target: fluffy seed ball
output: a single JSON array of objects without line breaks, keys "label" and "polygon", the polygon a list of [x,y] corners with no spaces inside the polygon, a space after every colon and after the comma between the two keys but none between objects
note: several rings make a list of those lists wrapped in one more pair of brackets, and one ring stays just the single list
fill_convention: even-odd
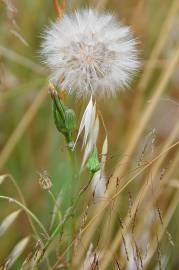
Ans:
[{"label": "fluffy seed ball", "polygon": [[71,93],[75,93],[78,97],[91,95],[102,96],[113,96],[120,89],[128,87],[132,77],[138,67],[139,63],[137,59],[136,41],[133,38],[129,27],[122,26],[111,14],[100,14],[96,11],[92,10],[83,10],[70,15],[66,15],[52,24],[44,33],[42,45],[42,54],[44,61],[52,71],[52,81],[59,87]]}]

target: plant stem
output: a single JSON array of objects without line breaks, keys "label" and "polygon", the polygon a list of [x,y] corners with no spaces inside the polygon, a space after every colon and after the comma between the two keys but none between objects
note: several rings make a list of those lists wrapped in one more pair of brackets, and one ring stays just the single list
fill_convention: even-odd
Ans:
[{"label": "plant stem", "polygon": [[[20,188],[19,187],[19,186],[15,180],[11,175],[7,175],[12,182],[16,189],[20,199],[23,205],[27,208],[27,206],[23,195]],[[32,229],[34,232],[38,240],[39,237],[40,239],[39,233],[37,231],[36,227],[34,225],[30,215],[27,214],[27,217],[30,224],[32,228]]]},{"label": "plant stem", "polygon": [[11,197],[5,196],[0,196],[0,199],[3,199],[16,204],[24,210],[39,226],[42,230],[46,237],[49,238],[49,237],[48,233],[43,225],[37,217],[24,205],[15,199]]},{"label": "plant stem", "polygon": [[[68,152],[70,160],[71,166],[71,178],[69,184],[69,195],[70,193],[69,200],[69,205],[71,206],[68,208],[72,210],[70,211],[69,212],[69,217],[72,216],[73,210],[74,210],[73,191],[73,185],[74,187],[73,181],[75,181],[76,183],[77,175],[76,162],[75,158],[75,154],[69,146],[68,148]],[[74,228],[75,226],[73,218],[69,224],[68,231],[69,236],[68,240],[69,244],[70,244],[73,237]],[[70,261],[72,256],[72,249],[69,249],[67,256],[67,260]],[[67,220],[68,218],[68,212],[67,214]]]},{"label": "plant stem", "polygon": [[44,247],[44,253],[45,253],[52,242],[59,232],[59,231],[68,220],[71,216],[72,217],[77,206],[82,194],[84,193],[89,186],[92,180],[94,174],[92,172],[90,175],[90,178],[87,185],[86,185],[84,189],[83,187],[76,198],[75,202],[69,207],[63,219],[57,226],[54,230]]},{"label": "plant stem", "polygon": [[55,197],[52,191],[50,190],[48,191],[54,203],[58,210],[58,214],[59,222],[62,218],[62,215],[59,209],[59,206]]}]

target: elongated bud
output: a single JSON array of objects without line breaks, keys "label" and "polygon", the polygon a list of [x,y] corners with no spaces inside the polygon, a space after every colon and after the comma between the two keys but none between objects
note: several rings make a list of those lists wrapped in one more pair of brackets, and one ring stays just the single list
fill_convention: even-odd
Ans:
[{"label": "elongated bud", "polygon": [[100,170],[100,161],[99,161],[97,148],[95,147],[88,160],[86,164],[87,169],[90,171],[90,172],[95,173]]},{"label": "elongated bud", "polygon": [[53,100],[53,104],[52,106],[53,112],[54,122],[58,131],[63,134],[65,134],[65,120],[63,116],[62,118],[62,115],[57,109],[55,102]]},{"label": "elongated bud", "polygon": [[58,131],[64,135],[68,143],[68,145],[71,149],[72,148],[74,143],[72,137],[73,134],[72,134],[76,127],[76,116],[74,111],[66,106],[65,106],[54,87],[52,83],[50,83],[49,86],[49,90],[52,98],[53,104],[53,115],[55,124]]}]

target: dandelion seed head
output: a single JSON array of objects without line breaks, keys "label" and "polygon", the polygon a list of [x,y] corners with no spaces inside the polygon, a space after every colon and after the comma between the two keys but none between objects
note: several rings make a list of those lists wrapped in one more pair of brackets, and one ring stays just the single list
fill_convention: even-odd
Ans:
[{"label": "dandelion seed head", "polygon": [[122,25],[117,21],[115,17],[109,14],[99,14],[96,10],[83,10],[70,15],[66,15],[62,18],[51,24],[49,28],[44,33],[42,45],[42,54],[44,61],[52,71],[52,80],[56,85],[70,93],[75,93],[78,97],[94,95],[97,96],[114,96],[119,89],[128,87],[132,78],[139,65],[136,46],[136,41],[132,36],[130,28]]}]

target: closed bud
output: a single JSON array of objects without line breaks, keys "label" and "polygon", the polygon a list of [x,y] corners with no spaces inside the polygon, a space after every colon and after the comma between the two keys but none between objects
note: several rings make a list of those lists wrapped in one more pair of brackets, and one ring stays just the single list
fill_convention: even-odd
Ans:
[{"label": "closed bud", "polygon": [[91,172],[94,173],[95,173],[100,170],[100,163],[99,161],[97,148],[95,147],[88,160],[86,164],[87,169]]},{"label": "closed bud", "polygon": [[72,133],[76,127],[76,116],[74,111],[66,106],[64,104],[54,89],[52,92],[50,87],[50,91],[53,102],[53,115],[55,124],[58,131],[64,135],[67,141],[70,148],[72,148],[74,143],[72,139]]}]

